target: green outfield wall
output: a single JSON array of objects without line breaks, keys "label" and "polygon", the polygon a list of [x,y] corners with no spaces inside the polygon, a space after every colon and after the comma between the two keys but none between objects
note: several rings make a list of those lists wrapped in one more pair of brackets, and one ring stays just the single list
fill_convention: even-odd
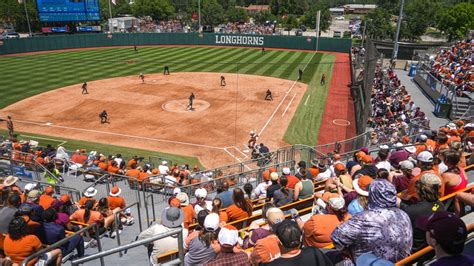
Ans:
[{"label": "green outfield wall", "polygon": [[[0,45],[0,54],[8,54],[30,52],[53,50],[77,48],[89,48],[93,47],[147,45],[203,45],[226,46],[239,46],[292,49],[303,50],[316,50],[316,38],[312,37],[257,35],[206,34],[190,33],[122,33],[110,34],[100,33],[98,34],[77,34],[49,36],[39,36],[28,38],[12,39],[4,40]],[[349,53],[352,44],[351,39],[327,38],[319,38],[318,50],[323,51]]]}]

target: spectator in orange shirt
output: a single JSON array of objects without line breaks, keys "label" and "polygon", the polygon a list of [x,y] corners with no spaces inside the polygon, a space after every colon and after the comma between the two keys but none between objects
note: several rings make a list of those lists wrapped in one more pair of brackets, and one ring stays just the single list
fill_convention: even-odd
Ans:
[{"label": "spectator in orange shirt", "polygon": [[95,205],[97,201],[98,200],[93,197],[97,194],[98,190],[94,188],[96,187],[90,187],[82,194],[84,195],[79,201],[77,205],[79,206],[77,207],[83,207],[88,200],[89,202],[89,200],[94,202]]},{"label": "spectator in orange shirt", "polygon": [[295,185],[300,181],[296,176],[292,175],[289,167],[284,167],[282,170],[282,177],[285,176],[287,177],[288,183],[286,187],[293,190],[295,189]]},{"label": "spectator in orange shirt", "polygon": [[245,199],[243,191],[239,188],[235,188],[233,191],[233,198],[234,204],[230,205],[226,210],[226,212],[229,218],[229,222],[246,218],[251,216],[252,214],[252,208],[251,203],[247,200]]},{"label": "spectator in orange shirt", "polygon": [[133,158],[132,159],[128,161],[127,165],[127,169],[131,169],[131,167],[134,163],[135,164],[137,165],[138,163],[138,159],[137,161],[138,157],[137,156],[133,156]]},{"label": "spectator in orange shirt", "polygon": [[179,192],[176,197],[180,202],[181,209],[183,210],[184,214],[184,218],[183,225],[185,229],[188,229],[190,225],[194,223],[194,219],[196,215],[194,208],[189,203],[189,199],[187,194],[183,192]]},{"label": "spectator in orange shirt", "polygon": [[148,171],[149,171],[149,165],[146,164],[145,166],[144,164],[143,171],[140,172],[138,176],[138,180],[142,182],[144,182],[148,181],[148,178],[150,175]]},{"label": "spectator in orange shirt", "polygon": [[108,173],[113,174],[120,174],[121,172],[118,166],[118,163],[116,161],[112,161],[111,163],[112,164],[108,166]]},{"label": "spectator in orange shirt", "polygon": [[85,149],[81,149],[77,151],[76,152],[71,158],[71,160],[75,163],[83,165],[85,164],[88,158],[87,157],[84,153],[87,151]]},{"label": "spectator in orange shirt", "polygon": [[[318,248],[322,248],[332,243],[330,236],[337,226],[342,223],[351,218],[351,216],[347,211],[345,207],[345,202],[343,198],[339,196],[334,196],[329,198],[327,206],[327,214],[316,214],[312,216],[305,222],[303,227],[304,235],[304,242],[306,246],[313,246]],[[298,224],[303,223],[297,220]]]},{"label": "spectator in orange shirt", "polygon": [[117,210],[122,210],[126,205],[125,199],[123,197],[119,196],[121,193],[122,192],[120,188],[116,186],[114,186],[111,190],[107,199],[108,199],[109,208],[112,210],[119,209]]},{"label": "spectator in orange shirt", "polygon": [[[26,257],[27,257],[42,249],[42,244],[38,237],[34,235],[27,235],[27,222],[21,217],[16,217],[10,222],[7,235],[4,241],[4,251],[6,256],[10,257],[13,263],[20,265]],[[47,265],[55,259],[57,265],[61,265],[61,249],[55,249],[47,253],[46,253],[44,258],[46,263],[42,265]],[[35,265],[38,260],[34,259],[29,261],[27,265],[31,266]]]},{"label": "spectator in orange shirt", "polygon": [[54,201],[55,199],[51,196],[54,194],[54,190],[53,187],[49,186],[45,188],[44,193],[40,196],[38,204],[44,208],[45,210],[51,207],[51,205]]},{"label": "spectator in orange shirt", "polygon": [[98,167],[104,171],[107,171],[108,169],[108,165],[105,161],[106,158],[103,156],[102,155],[99,159],[99,162]]},{"label": "spectator in orange shirt", "polygon": [[137,165],[136,163],[132,163],[130,169],[126,171],[126,176],[133,178],[138,179],[139,173],[140,175],[140,170],[137,169]]},{"label": "spectator in orange shirt", "polygon": [[416,188],[416,182],[426,173],[433,173],[437,175],[443,181],[441,186],[439,190],[440,194],[440,198],[444,196],[445,185],[443,179],[439,174],[438,169],[434,165],[434,158],[431,152],[427,151],[422,151],[424,152],[419,153],[417,157],[417,165],[421,170],[419,174],[411,179],[408,185],[407,190],[402,193],[401,199],[407,201],[412,201],[416,202],[420,199],[417,193]]},{"label": "spectator in orange shirt", "polygon": [[70,217],[71,222],[72,221],[77,221],[83,223],[89,224],[90,225],[96,223],[100,224],[99,225],[99,234],[105,233],[106,229],[104,226],[104,218],[102,214],[100,212],[93,210],[95,203],[94,201],[90,200],[89,200],[85,202],[84,209],[79,209],[74,212]]}]

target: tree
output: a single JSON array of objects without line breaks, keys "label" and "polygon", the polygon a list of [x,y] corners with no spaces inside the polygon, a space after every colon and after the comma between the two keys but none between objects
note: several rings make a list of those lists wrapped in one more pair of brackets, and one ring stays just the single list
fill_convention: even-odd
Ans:
[{"label": "tree", "polygon": [[432,26],[436,23],[436,19],[435,19],[437,11],[440,8],[439,1],[427,0],[410,0],[405,6],[404,11],[404,15],[401,27],[400,39],[407,39],[411,41],[415,40],[425,33],[427,27]]},{"label": "tree", "polygon": [[447,34],[449,41],[456,39],[463,39],[466,35],[469,29],[474,29],[474,5],[467,2],[463,2],[449,8],[441,12],[439,16],[438,24],[438,28]]},{"label": "tree", "polygon": [[139,17],[146,16],[150,16],[156,20],[166,20],[171,18],[174,13],[175,9],[170,0],[135,0],[132,6],[132,11],[135,16]]},{"label": "tree", "polygon": [[257,13],[256,13],[254,18],[256,23],[259,24],[263,24],[267,22],[268,21],[272,22],[277,20],[277,17],[274,15],[269,11],[262,11]]},{"label": "tree", "polygon": [[241,8],[237,8],[234,6],[232,6],[228,8],[226,12],[226,17],[227,21],[231,22],[235,22],[239,21],[240,22],[244,22],[248,21],[248,15],[245,9]]},{"label": "tree", "polygon": [[331,15],[329,11],[329,6],[327,3],[323,2],[318,2],[315,4],[311,5],[310,9],[303,14],[305,15],[301,17],[301,20],[304,25],[311,28],[316,28],[316,14],[319,9],[321,11],[320,24],[320,31],[325,31],[329,29],[331,22]]},{"label": "tree", "polygon": [[[19,5],[18,0],[0,0],[0,20],[7,24],[10,24],[14,26],[16,31],[23,32],[28,32],[28,28],[23,3]],[[38,30],[40,27],[40,23],[39,25],[37,10],[35,1],[28,1],[26,2],[28,14],[32,28],[32,30]]]},{"label": "tree", "polygon": [[387,10],[378,8],[369,13],[364,19],[364,23],[366,23],[366,34],[372,38],[377,39],[392,39],[394,35],[394,26],[392,25],[390,20],[391,16]]},{"label": "tree", "polygon": [[214,26],[224,22],[224,10],[221,5],[216,1],[218,0],[202,0],[201,3],[201,15],[202,25],[209,25]]},{"label": "tree", "polygon": [[[111,2],[112,16],[115,17],[130,14],[132,14],[132,10],[131,5],[130,5],[128,0],[116,0],[116,5],[113,5]],[[99,1],[100,11],[100,16],[102,20],[107,20],[110,16],[110,15],[108,7],[108,1],[110,0],[101,0]]]}]

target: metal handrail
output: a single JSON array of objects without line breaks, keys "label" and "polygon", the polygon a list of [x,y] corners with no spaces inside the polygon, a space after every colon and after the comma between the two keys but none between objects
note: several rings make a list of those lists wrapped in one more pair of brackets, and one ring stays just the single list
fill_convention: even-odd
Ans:
[{"label": "metal handrail", "polygon": [[[115,229],[117,242],[118,246],[121,246],[121,243],[119,231],[119,226],[118,226],[120,219],[119,220],[119,215],[129,208],[130,208],[136,205],[137,207],[138,212],[138,216],[139,228],[140,232],[143,231],[142,224],[141,213],[140,206],[140,202],[135,202],[125,207],[121,210],[115,213],[114,212]],[[122,257],[122,253],[120,250],[119,255],[121,257]]]},{"label": "metal handrail", "polygon": [[[82,228],[73,234],[68,236],[53,244],[45,248],[40,250],[29,256],[24,259],[21,265],[23,266],[27,266],[29,261],[33,260],[33,259],[38,257],[67,243],[71,238],[84,232],[86,232],[93,228],[94,232],[94,233],[96,237],[97,245],[99,252],[99,254],[102,250],[100,239],[98,232],[99,232],[99,227],[98,223],[94,223],[86,227]],[[101,265],[105,265],[104,262],[103,258],[101,258]]]},{"label": "metal handrail", "polygon": [[184,261],[183,240],[183,232],[182,228],[178,228],[164,233],[161,233],[152,237],[140,240],[108,250],[99,252],[95,254],[85,257],[74,260],[71,263],[72,266],[77,265],[93,260],[100,258],[102,261],[103,257],[111,255],[120,252],[140,246],[142,246],[163,238],[175,235],[178,235],[179,261],[182,262]]},{"label": "metal handrail", "polygon": [[[60,191],[64,190],[65,191],[72,195],[74,194],[78,196],[77,200],[79,200],[82,194],[81,193],[78,189],[75,188],[58,185],[54,185],[55,188],[59,188]],[[21,177],[19,177],[19,180],[22,182],[30,183],[34,183],[43,187],[52,186],[49,183],[40,181],[33,181],[33,182],[29,179],[25,179]],[[74,201],[74,196],[73,199]]]}]

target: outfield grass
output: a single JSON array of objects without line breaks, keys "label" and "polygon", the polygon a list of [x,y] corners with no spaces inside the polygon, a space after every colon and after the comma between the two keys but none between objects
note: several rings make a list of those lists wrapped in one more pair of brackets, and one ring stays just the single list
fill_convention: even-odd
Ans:
[{"label": "outfield grass", "polygon": [[[93,150],[106,155],[113,154],[113,155],[120,154],[125,158],[130,158],[135,155],[144,157],[147,162],[151,157],[151,161],[156,163],[165,160],[180,164],[189,164],[191,167],[196,164],[203,168],[199,161],[196,157],[184,156],[166,153],[120,146],[102,144],[93,142],[81,141],[71,139],[55,137],[37,134],[33,134],[24,132],[15,132],[19,140],[34,140],[39,142],[39,145],[44,147],[50,144],[54,147],[56,147],[60,144],[68,150],[72,151],[83,148],[89,152]],[[0,128],[0,135],[7,136],[7,131]]]},{"label": "outfield grass", "polygon": [[[333,55],[317,54],[302,51],[268,50],[263,56],[260,49],[195,47],[150,47],[140,48],[137,53],[131,48],[119,48],[84,50],[61,52],[55,52],[18,56],[0,57],[0,65],[4,66],[2,70],[2,80],[0,84],[0,109],[23,99],[46,91],[82,82],[129,75],[137,75],[141,73],[161,73],[165,65],[169,66],[171,72],[212,72],[249,74],[295,80],[298,74],[298,69],[306,67],[303,77],[303,82],[309,84],[309,89],[292,120],[285,137],[286,141],[291,144],[303,144],[312,145],[316,143],[328,88],[332,72]],[[327,74],[327,84],[323,90],[319,89],[319,80],[323,72]],[[79,148],[89,144],[72,140],[67,143],[76,143]],[[308,104],[311,108],[303,104],[309,94]],[[317,64],[322,60],[323,64]],[[106,149],[105,145],[100,146]]]}]

